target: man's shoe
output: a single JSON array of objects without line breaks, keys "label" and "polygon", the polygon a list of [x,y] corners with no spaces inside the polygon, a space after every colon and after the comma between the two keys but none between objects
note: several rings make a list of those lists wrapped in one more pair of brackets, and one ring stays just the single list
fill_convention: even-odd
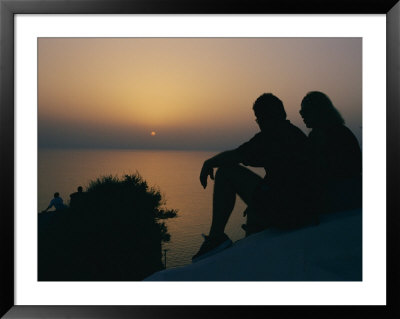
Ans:
[{"label": "man's shoe", "polygon": [[198,252],[192,257],[192,262],[196,262],[200,260],[215,254],[231,246],[232,244],[232,240],[225,234],[217,238],[213,238],[209,236],[207,236],[203,234],[202,236],[204,237],[204,241]]}]

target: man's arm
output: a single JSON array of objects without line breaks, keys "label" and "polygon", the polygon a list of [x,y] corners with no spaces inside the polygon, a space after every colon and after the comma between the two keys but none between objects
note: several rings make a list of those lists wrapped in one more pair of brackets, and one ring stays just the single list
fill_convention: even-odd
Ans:
[{"label": "man's arm", "polygon": [[53,200],[52,200],[47,208],[41,212],[46,212],[52,207],[54,203],[53,204]]},{"label": "man's arm", "polygon": [[201,170],[200,177],[200,182],[204,189],[207,185],[207,179],[209,175],[212,180],[214,179],[214,174],[213,169],[224,165],[235,164],[242,162],[242,156],[236,148],[235,150],[226,151],[218,154],[211,158],[205,161]]}]

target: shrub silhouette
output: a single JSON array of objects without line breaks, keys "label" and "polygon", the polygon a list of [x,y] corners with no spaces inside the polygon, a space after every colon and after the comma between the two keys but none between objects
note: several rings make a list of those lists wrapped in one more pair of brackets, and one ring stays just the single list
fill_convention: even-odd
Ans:
[{"label": "shrub silhouette", "polygon": [[139,174],[134,175],[126,175],[121,179],[111,176],[103,176],[90,183],[79,204],[63,212],[39,214],[38,244],[38,279],[46,281],[54,280],[61,281],[120,281],[141,280],[151,274],[163,268],[161,247],[162,243],[171,240],[165,224],[161,219],[172,218],[178,214],[175,210],[168,210],[164,208],[165,203],[159,190],[149,187]]}]

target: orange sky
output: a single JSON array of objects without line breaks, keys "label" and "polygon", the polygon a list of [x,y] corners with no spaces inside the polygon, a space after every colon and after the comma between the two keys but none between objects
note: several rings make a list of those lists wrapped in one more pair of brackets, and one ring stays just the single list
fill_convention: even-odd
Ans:
[{"label": "orange sky", "polygon": [[307,132],[298,113],[301,100],[308,91],[317,90],[327,93],[361,142],[362,78],[362,40],[358,38],[145,38],[95,38],[40,38],[38,43],[39,147],[48,147],[194,149],[225,149],[235,147],[256,133],[257,128],[252,111],[252,104],[259,95],[265,92],[271,92],[279,97],[284,103],[290,121]]}]

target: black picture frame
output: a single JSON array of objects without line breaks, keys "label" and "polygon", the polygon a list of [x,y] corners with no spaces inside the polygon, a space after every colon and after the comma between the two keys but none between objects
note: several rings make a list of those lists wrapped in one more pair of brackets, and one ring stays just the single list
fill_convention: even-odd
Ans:
[{"label": "black picture frame", "polygon": [[[396,0],[322,0],[318,1],[308,0],[238,1],[221,2],[211,1],[139,0],[130,1],[114,0],[0,0],[0,30],[1,34],[0,63],[0,181],[1,185],[0,204],[0,315],[6,318],[166,318],[197,318],[214,317],[218,318],[247,317],[305,317],[352,318],[356,316],[379,318],[394,318],[400,316],[398,304],[399,268],[397,246],[399,239],[399,220],[397,216],[399,209],[399,198],[397,194],[399,181],[399,135],[400,78],[399,74],[400,38],[400,3]],[[14,159],[14,14],[56,14],[109,14],[130,13],[143,14],[147,13],[160,14],[294,14],[308,13],[323,14],[385,14],[387,20],[387,165],[387,306],[228,306],[35,306],[14,306]],[[378,112],[384,106],[376,106]]]}]

